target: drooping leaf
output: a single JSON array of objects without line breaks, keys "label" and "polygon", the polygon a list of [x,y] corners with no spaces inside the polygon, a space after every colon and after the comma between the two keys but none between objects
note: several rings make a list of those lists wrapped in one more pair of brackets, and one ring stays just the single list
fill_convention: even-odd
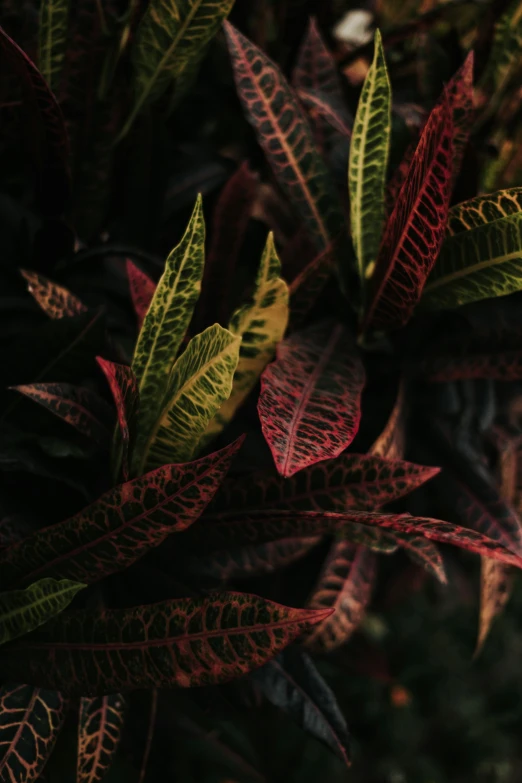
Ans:
[{"label": "drooping leaf", "polygon": [[106,445],[110,437],[109,431],[105,425],[107,418],[107,412],[104,400],[88,389],[70,384],[36,383],[10,387],[33,400],[69,424],[87,437],[92,439],[101,445]]},{"label": "drooping leaf", "polygon": [[219,486],[241,444],[241,439],[220,451],[185,465],[167,465],[141,477],[117,486],[104,494],[95,502],[67,520],[43,529],[0,553],[0,585],[5,586],[29,582],[41,577],[73,578],[90,583],[129,566],[172,533],[184,530],[198,518]]},{"label": "drooping leaf", "polygon": [[293,331],[299,326],[315,303],[333,274],[336,262],[336,250],[335,243],[330,245],[313,259],[293,280],[289,287],[290,299],[290,330]]},{"label": "drooping leaf", "polygon": [[345,643],[361,622],[370,599],[377,574],[376,566],[377,562],[376,555],[365,547],[346,541],[340,541],[333,544],[318,581],[308,602],[308,606],[313,609],[332,608],[336,611],[313,628],[306,640],[306,645],[314,649],[330,651]]},{"label": "drooping leaf", "polygon": [[125,714],[125,700],[121,694],[112,694],[94,698],[83,698],[80,701],[78,733],[78,751],[76,783],[97,783],[104,778],[111,765],[121,738]]},{"label": "drooping leaf", "polygon": [[200,60],[201,54],[218,30],[221,23],[228,15],[235,0],[151,0],[136,31],[133,49],[133,59],[135,78],[135,97],[133,109],[121,135],[125,135],[143,107],[162,96],[172,84],[183,79],[190,70],[192,65]]},{"label": "drooping leaf", "polygon": [[121,465],[124,481],[128,480],[130,473],[130,460],[136,432],[136,422],[140,401],[137,380],[131,368],[127,366],[111,362],[97,356],[96,361],[102,370],[109,384],[115,403],[118,421],[118,426],[114,436],[114,451],[113,456],[114,472],[117,477]]},{"label": "drooping leaf", "polygon": [[194,572],[218,578],[224,581],[237,578],[243,578],[270,573],[289,565],[302,557],[320,541],[320,537],[311,537],[281,540],[267,543],[258,546],[231,548],[213,553],[206,557],[195,556],[190,562],[190,567]]},{"label": "drooping leaf", "polygon": [[39,48],[38,61],[41,73],[51,88],[55,93],[60,81],[67,41],[67,27],[69,8],[69,0],[42,0],[40,8],[39,33]]},{"label": "drooping leaf", "polygon": [[491,223],[522,212],[522,188],[512,188],[480,196],[454,206],[449,210],[447,228],[447,234],[451,236],[480,227],[487,223]]},{"label": "drooping leaf", "polygon": [[198,196],[194,210],[183,238],[167,259],[164,272],[159,282],[149,309],[144,319],[133,357],[132,369],[139,383],[140,406],[134,468],[142,457],[144,446],[160,413],[170,381],[171,371],[192,315],[200,290],[204,261],[205,228],[201,197]]},{"label": "drooping leaf", "polygon": [[267,700],[287,713],[308,733],[330,748],[346,765],[350,766],[350,739],[347,725],[338,705],[334,694],[318,672],[309,656],[298,648],[290,647],[261,668],[251,674],[251,679],[256,683]]},{"label": "drooping leaf", "polygon": [[71,602],[79,591],[87,585],[67,580],[42,579],[26,589],[0,593],[0,645],[17,638],[33,630],[46,622],[52,617],[64,610]]},{"label": "drooping leaf", "polygon": [[0,690],[0,779],[6,783],[30,783],[38,778],[50,755],[66,716],[67,702],[61,694],[55,691],[45,690],[22,684],[7,683]]},{"label": "drooping leaf", "polygon": [[237,88],[249,120],[256,130],[259,142],[263,148],[278,181],[308,229],[319,250],[324,249],[338,234],[342,225],[342,214],[334,184],[324,162],[316,148],[310,128],[302,112],[298,100],[279,69],[266,55],[229,23],[225,23],[224,27],[233,64]]},{"label": "drooping leaf", "polygon": [[193,457],[212,418],[231,393],[234,373],[238,363],[241,338],[216,324],[193,338],[172,369],[163,407],[143,448],[137,472],[171,462],[185,462]]},{"label": "drooping leaf", "polygon": [[385,195],[385,184],[388,162],[391,127],[391,90],[380,33],[378,29],[375,34],[375,47],[374,58],[363,86],[357,109],[350,148],[348,179],[350,199],[350,221],[352,238],[356,255],[360,280],[364,281],[371,276],[378,253],[384,219]]},{"label": "drooping leaf", "polygon": [[261,260],[251,301],[235,311],[229,324],[229,331],[241,338],[238,363],[234,373],[231,393],[210,423],[204,435],[205,442],[214,437],[228,424],[254,387],[267,364],[273,359],[276,347],[283,338],[288,319],[288,286],[281,277],[281,265],[275,247],[272,233],[270,232]]},{"label": "drooping leaf", "polygon": [[78,315],[86,311],[87,309],[80,300],[65,288],[54,283],[38,273],[27,270],[21,270],[21,274],[27,282],[29,291],[37,302],[47,315],[54,319],[58,319]]},{"label": "drooping leaf", "polygon": [[182,598],[136,608],[68,613],[27,638],[23,645],[19,642],[11,646],[8,658],[0,657],[2,668],[10,678],[22,673],[33,682],[44,682],[67,693],[93,696],[139,688],[191,687],[226,682],[262,665],[306,630],[323,619],[330,610],[310,610],[289,608],[249,594],[223,592],[197,599]]},{"label": "drooping leaf", "polygon": [[436,261],[444,235],[448,211],[452,174],[453,136],[452,115],[447,103],[443,103],[432,111],[424,129],[407,174],[387,223],[375,268],[369,282],[368,306],[363,325],[364,329],[372,328],[377,329],[394,328],[404,325],[409,319],[419,299],[426,280]]},{"label": "drooping leaf", "polygon": [[360,418],[360,400],[365,378],[364,369],[351,337],[343,326],[322,323],[290,337],[278,346],[276,360],[263,372],[258,408],[263,433],[272,453],[278,472],[286,478],[302,469],[323,460],[337,456],[351,443],[358,430]]},{"label": "drooping leaf", "polygon": [[304,106],[308,109],[309,114],[316,123],[320,120],[324,129],[330,131],[334,130],[343,137],[350,138],[352,134],[352,118],[349,113],[344,102],[338,102],[331,96],[326,94],[321,91],[315,91],[299,89],[298,94],[299,98]]},{"label": "drooping leaf", "polygon": [[141,330],[145,316],[148,311],[156,289],[156,284],[140,269],[129,259],[126,261],[126,269],[132,301],[138,324],[138,332]]}]

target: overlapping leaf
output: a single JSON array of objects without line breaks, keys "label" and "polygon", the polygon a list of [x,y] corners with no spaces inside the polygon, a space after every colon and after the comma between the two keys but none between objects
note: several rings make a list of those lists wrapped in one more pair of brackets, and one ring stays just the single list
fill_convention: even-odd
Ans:
[{"label": "overlapping leaf", "polygon": [[72,578],[91,583],[128,566],[172,533],[182,531],[198,518],[219,486],[241,444],[241,439],[218,452],[185,465],[167,465],[141,477],[115,487],[73,517],[38,532],[0,553],[0,585],[5,586],[29,582],[41,577]]},{"label": "overlapping leaf", "polygon": [[519,54],[522,47],[522,10],[518,0],[514,0],[496,23],[493,44],[488,61],[481,78],[481,89],[489,91],[498,98],[519,68]]},{"label": "overlapping leaf", "polygon": [[334,57],[328,49],[321,35],[316,19],[312,17],[309,22],[306,34],[300,47],[296,63],[292,75],[292,84],[297,89],[320,91],[341,101],[343,97],[342,85]]},{"label": "overlapping leaf", "polygon": [[148,311],[156,289],[156,284],[140,269],[129,259],[126,261],[126,269],[132,301],[138,324],[138,331],[140,331],[145,317]]},{"label": "overlapping leaf", "polygon": [[310,610],[289,608],[249,594],[224,592],[197,599],[187,598],[127,609],[69,613],[26,638],[24,644],[13,643],[8,659],[0,658],[3,672],[14,679],[21,674],[33,682],[43,682],[71,694],[95,695],[139,688],[209,685],[228,681],[262,665],[301,634],[323,618],[331,610]]},{"label": "overlapping leaf", "polygon": [[316,256],[293,280],[289,287],[290,299],[290,327],[292,331],[299,326],[313,306],[331,278],[335,268],[336,260],[336,249],[335,244],[330,245],[321,253]]},{"label": "overlapping leaf", "polygon": [[55,92],[60,82],[61,73],[65,54],[67,38],[67,27],[69,7],[69,0],[42,0],[40,8],[39,37],[39,51],[38,60],[41,73],[46,80],[50,88]]},{"label": "overlapping leaf", "polygon": [[58,692],[36,688],[26,685],[7,683],[0,690],[0,781],[7,783],[29,783],[37,779],[49,757],[65,719],[67,703],[63,696]]},{"label": "overlapping leaf", "polygon": [[278,472],[286,478],[298,471],[317,462],[337,456],[351,443],[359,427],[361,394],[365,379],[364,369],[351,337],[343,326],[324,323],[312,327],[283,341],[277,349],[277,358],[263,373],[258,408],[263,433],[272,453]]},{"label": "overlapping leaf", "polygon": [[234,68],[237,88],[249,120],[256,130],[259,142],[263,148],[278,181],[308,229],[319,249],[323,249],[338,235],[343,221],[335,186],[320,154],[316,149],[312,133],[295,95],[277,66],[259,49],[229,23],[225,23],[225,30]]},{"label": "overlapping leaf", "polygon": [[473,81],[474,55],[472,50],[467,56],[462,66],[448,83],[439,102],[447,100],[452,113],[454,134],[453,135],[453,169],[452,178],[454,182],[459,174],[462,160],[469,138],[474,118]]},{"label": "overlapping leaf", "polygon": [[447,234],[451,236],[480,227],[487,223],[491,223],[522,212],[522,188],[512,188],[480,196],[454,206],[449,210],[447,228]]},{"label": "overlapping leaf", "polygon": [[76,783],[97,783],[102,780],[110,767],[119,744],[123,727],[125,711],[125,700],[121,694],[112,694],[94,698],[84,698],[80,700],[78,735],[78,750]]},{"label": "overlapping leaf", "polygon": [[514,581],[514,570],[512,566],[483,557],[481,564],[481,579],[480,612],[479,630],[475,655],[478,654],[483,647],[492,625],[496,617],[501,614],[509,599]]},{"label": "overlapping leaf", "polygon": [[189,566],[195,572],[214,577],[225,581],[236,578],[247,577],[269,573],[287,566],[304,556],[320,541],[320,537],[285,539],[264,544],[257,546],[232,548],[216,552],[206,557],[197,556],[190,561]]},{"label": "overlapping leaf", "polygon": [[52,617],[64,610],[71,602],[79,591],[87,585],[67,580],[42,579],[26,589],[0,593],[0,645],[17,638],[33,630],[46,622]]},{"label": "overlapping leaf", "polygon": [[387,223],[375,268],[369,282],[369,302],[363,324],[364,328],[382,329],[399,327],[408,321],[419,299],[426,280],[436,261],[444,235],[448,211],[452,172],[453,138],[452,114],[449,105],[445,102],[433,110],[424,129],[407,174]]},{"label": "overlapping leaf", "polygon": [[316,123],[320,120],[323,127],[329,130],[331,135],[331,130],[335,131],[343,137],[350,138],[352,134],[352,118],[349,113],[344,102],[336,101],[335,98],[320,91],[302,90],[298,90],[298,95],[302,103],[308,110],[310,116]]},{"label": "overlapping leaf", "polygon": [[370,449],[371,454],[391,460],[403,459],[405,448],[405,423],[404,421],[406,413],[406,385],[404,379],[400,383],[395,404],[391,412],[385,427]]},{"label": "overlapping leaf", "polygon": [[113,458],[116,477],[121,466],[124,480],[128,480],[130,473],[130,459],[136,431],[136,422],[140,401],[137,380],[131,368],[127,366],[111,362],[97,356],[97,361],[109,384],[115,403],[118,421],[118,426],[114,436],[114,451]]},{"label": "overlapping leaf", "polygon": [[423,363],[423,373],[428,380],[435,382],[443,382],[459,380],[489,379],[499,381],[509,381],[522,380],[522,351],[511,351],[493,350],[478,354],[439,355],[426,359]]},{"label": "overlapping leaf", "polygon": [[171,373],[163,407],[142,451],[141,462],[138,471],[172,462],[185,462],[193,457],[211,420],[231,393],[234,375],[238,362],[241,338],[216,324],[190,340],[185,351],[174,365]]},{"label": "overlapping leaf", "polygon": [[47,315],[54,319],[59,319],[65,317],[69,317],[83,313],[87,309],[80,300],[65,288],[56,284],[38,273],[27,270],[21,270],[21,273],[27,282],[29,291],[37,302]]},{"label": "overlapping leaf", "polygon": [[356,255],[360,279],[364,281],[371,275],[378,253],[384,219],[385,195],[385,184],[388,162],[391,127],[391,91],[380,33],[377,29],[375,36],[375,49],[374,58],[363,86],[357,109],[350,148],[348,179],[350,199],[350,221],[352,238]]}]

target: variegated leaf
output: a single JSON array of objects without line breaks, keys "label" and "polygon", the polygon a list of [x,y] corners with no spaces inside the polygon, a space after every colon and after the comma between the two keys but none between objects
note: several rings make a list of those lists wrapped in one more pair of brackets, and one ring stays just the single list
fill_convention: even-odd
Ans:
[{"label": "variegated leaf", "polygon": [[189,568],[196,573],[217,578],[224,582],[231,579],[246,578],[262,574],[268,574],[287,566],[304,556],[320,541],[320,537],[287,539],[271,542],[257,546],[232,548],[215,552],[205,557],[195,556],[189,562]]},{"label": "variegated leaf", "polygon": [[450,210],[448,215],[447,234],[453,236],[482,226],[522,212],[522,188],[513,188],[479,196],[454,206]]},{"label": "variegated leaf", "polygon": [[121,694],[112,694],[93,698],[81,698],[80,703],[78,733],[78,751],[76,783],[98,783],[103,779],[110,768],[121,738],[125,714],[125,700]]},{"label": "variegated leaf", "polygon": [[507,381],[522,380],[522,351],[499,350],[487,350],[482,353],[447,355],[442,354],[427,358],[422,364],[423,373],[427,380],[434,382],[445,382],[459,380],[465,380],[486,379],[500,381]]},{"label": "variegated leaf", "polygon": [[129,259],[126,261],[126,269],[132,301],[138,324],[138,332],[142,327],[144,319],[148,311],[156,289],[156,284],[140,269]]},{"label": "variegated leaf", "polygon": [[334,273],[336,262],[336,243],[333,243],[317,256],[294,278],[289,287],[290,299],[290,330],[294,331],[304,319],[315,303]]},{"label": "variegated leaf", "polygon": [[490,112],[498,105],[498,101],[511,79],[517,72],[519,68],[519,57],[522,46],[522,9],[518,0],[512,0],[507,9],[496,23],[495,27],[493,43],[488,61],[482,75],[480,83],[481,90],[486,91],[493,96],[494,102]]},{"label": "variegated leaf", "polygon": [[67,31],[69,8],[69,0],[42,0],[40,7],[39,34],[39,50],[38,61],[40,70],[51,89],[55,92],[59,86],[66,48],[67,40]]},{"label": "variegated leaf", "polygon": [[321,125],[329,131],[335,131],[342,136],[349,139],[352,135],[352,124],[353,120],[344,102],[337,102],[332,96],[326,95],[320,91],[301,90],[298,93],[299,98],[304,106],[306,107],[311,118],[317,125],[321,120]]},{"label": "variegated leaf", "polygon": [[87,309],[80,300],[65,288],[51,281],[38,273],[27,270],[21,270],[22,275],[26,281],[29,292],[47,315],[54,319],[66,317],[71,317],[86,312]]},{"label": "variegated leaf", "polygon": [[405,451],[405,441],[406,395],[406,382],[401,380],[399,387],[395,404],[391,412],[385,427],[370,449],[369,453],[375,455],[383,457],[390,460],[396,460],[403,459]]},{"label": "variegated leaf", "polygon": [[479,653],[483,647],[495,618],[502,613],[510,597],[515,576],[513,567],[497,561],[482,557],[481,562],[480,622],[475,655]]},{"label": "variegated leaf", "polygon": [[452,179],[454,183],[460,171],[462,161],[469,138],[474,119],[473,82],[474,54],[472,50],[467,56],[463,64],[446,86],[439,104],[446,99],[452,112],[454,133],[453,138],[453,150]]},{"label": "variegated leaf", "polygon": [[113,462],[114,474],[117,479],[121,467],[124,481],[128,480],[130,476],[130,457],[132,453],[136,431],[136,422],[140,401],[137,380],[131,368],[127,366],[108,361],[96,356],[96,361],[102,370],[110,387],[116,409],[118,423],[114,434],[113,445]]}]

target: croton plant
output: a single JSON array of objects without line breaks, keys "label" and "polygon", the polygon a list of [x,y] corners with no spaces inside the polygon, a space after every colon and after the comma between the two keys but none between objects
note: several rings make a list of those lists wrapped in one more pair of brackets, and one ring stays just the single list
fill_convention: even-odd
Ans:
[{"label": "croton plant", "polygon": [[244,711],[280,710],[340,759],[330,780],[344,780],[351,756],[348,728],[328,679],[365,616],[375,585],[414,561],[417,571],[452,588],[450,565],[470,552],[481,557],[481,604],[477,652],[506,602],[522,556],[520,483],[522,336],[519,308],[522,274],[522,175],[519,89],[522,24],[521,2],[487,4],[382,2],[369,16],[369,33],[355,35],[348,3],[232,0],[5,0],[0,5],[2,317],[0,580],[0,782],[127,780],[158,779],[147,763],[155,733],[176,733],[219,759],[211,774],[163,748],[164,780],[282,780],[269,755],[244,734],[234,751],[212,727],[229,706],[237,717],[227,730],[241,734]]}]

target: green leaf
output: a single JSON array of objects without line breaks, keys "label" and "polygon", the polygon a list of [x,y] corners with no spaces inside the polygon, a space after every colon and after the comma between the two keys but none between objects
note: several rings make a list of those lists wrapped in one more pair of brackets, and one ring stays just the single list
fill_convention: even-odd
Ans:
[{"label": "green leaf", "polygon": [[476,228],[488,223],[522,212],[522,188],[518,187],[501,191],[477,197],[452,207],[449,212],[447,230],[448,235],[453,235]]},{"label": "green leaf", "polygon": [[132,363],[132,370],[137,378],[140,403],[140,412],[138,420],[134,467],[143,462],[143,450],[163,406],[167,390],[172,387],[170,376],[179,349],[189,324],[200,292],[204,263],[205,227],[201,196],[198,196],[194,210],[183,238],[167,259],[164,273],[158,284],[138,338]]},{"label": "green leaf", "polygon": [[59,84],[67,43],[67,34],[69,7],[69,0],[41,0],[39,30],[39,52],[38,61],[40,70],[51,89],[55,92]]},{"label": "green leaf", "polygon": [[364,83],[356,114],[351,142],[348,175],[350,206],[351,232],[357,259],[360,278],[364,281],[377,257],[380,243],[385,212],[385,181],[388,162],[391,126],[391,89],[387,71],[380,32],[377,30],[375,36],[375,49],[373,62]]},{"label": "green leaf", "polygon": [[185,462],[192,458],[209,423],[220,407],[228,398],[231,392],[233,378],[238,362],[241,339],[217,323],[192,339],[184,352],[173,367],[163,409],[151,431],[143,452],[140,470],[173,462]]},{"label": "green leaf", "polygon": [[478,300],[506,295],[522,289],[522,212],[509,216],[447,238],[442,247],[441,253],[423,291],[422,304],[425,308],[434,310],[454,308]]},{"label": "green leaf", "polygon": [[172,83],[176,80],[183,82],[194,63],[199,61],[201,52],[214,36],[223,20],[227,17],[235,0],[151,0],[137,30],[133,50],[133,57],[135,73],[135,104],[128,120],[122,132],[121,138],[127,133],[140,110],[149,103],[161,97]]},{"label": "green leaf", "polygon": [[275,247],[272,233],[270,233],[262,256],[252,301],[235,311],[229,324],[229,331],[241,338],[238,364],[234,375],[231,395],[210,423],[204,436],[205,442],[216,436],[228,424],[253,388],[267,364],[273,359],[277,344],[282,340],[288,321],[288,309],[289,293],[287,284],[281,277],[281,266]]},{"label": "green leaf", "polygon": [[68,580],[56,580],[48,578],[40,580],[24,590],[17,590],[0,594],[0,645],[12,640],[35,629],[66,608],[73,599],[78,591],[86,587],[86,585]]}]

